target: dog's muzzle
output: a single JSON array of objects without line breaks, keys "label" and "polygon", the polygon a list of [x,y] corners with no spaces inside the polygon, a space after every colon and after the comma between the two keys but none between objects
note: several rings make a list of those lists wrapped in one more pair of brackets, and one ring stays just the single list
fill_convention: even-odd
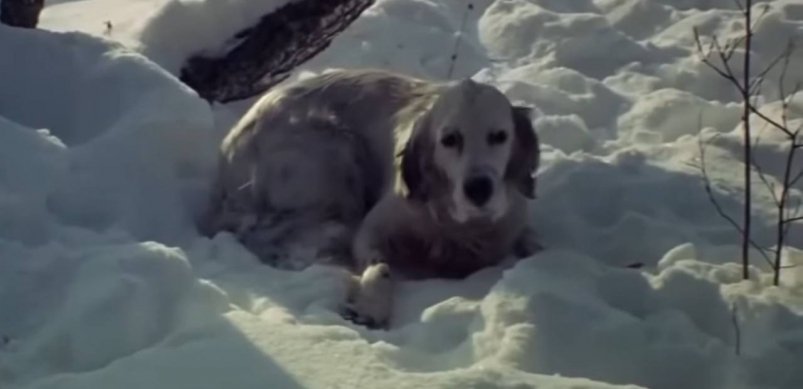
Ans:
[{"label": "dog's muzzle", "polygon": [[483,207],[490,199],[493,193],[494,188],[493,185],[493,181],[488,177],[484,175],[479,175],[468,178],[463,184],[463,191],[467,199],[471,200],[471,203],[478,207]]}]

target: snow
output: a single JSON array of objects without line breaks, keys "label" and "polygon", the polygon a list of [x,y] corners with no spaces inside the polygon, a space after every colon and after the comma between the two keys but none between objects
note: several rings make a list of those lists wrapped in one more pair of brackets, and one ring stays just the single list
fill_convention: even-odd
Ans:
[{"label": "snow", "polygon": [[[242,29],[258,22],[261,16],[276,9],[292,0],[123,0],[91,0],[69,1],[62,0],[48,3],[41,17],[41,24],[55,31],[80,31],[116,40],[147,55],[150,59],[172,73],[178,74],[183,60],[194,54],[207,51],[213,53],[226,47],[231,37]],[[106,22],[112,23],[109,29]],[[199,30],[198,25],[206,26]]]},{"label": "snow", "polygon": [[[545,250],[516,264],[483,270],[462,281],[432,280],[400,283],[390,331],[369,330],[343,320],[335,310],[346,296],[348,273],[323,265],[292,272],[262,265],[227,233],[210,239],[199,236],[194,227],[215,163],[215,149],[230,124],[248,107],[250,101],[210,107],[175,78],[182,59],[193,52],[221,50],[230,35],[284,2],[247,0],[82,0],[47,2],[39,32],[1,27],[0,56],[0,339],[0,387],[41,388],[229,387],[246,388],[615,388],[799,388],[803,382],[803,224],[791,227],[780,287],[771,286],[772,275],[762,257],[753,252],[750,281],[742,281],[737,235],[710,205],[699,171],[699,141],[707,143],[706,163],[715,194],[726,212],[738,218],[741,206],[740,112],[735,91],[699,62],[690,30],[698,24],[703,35],[736,36],[741,25],[731,0],[478,0],[468,14],[464,0],[381,0],[292,77],[304,77],[335,67],[380,67],[435,79],[447,79],[456,30],[467,19],[452,78],[469,77],[496,85],[516,102],[535,107],[534,123],[544,145],[532,218]],[[781,51],[787,38],[803,38],[803,8],[795,0],[777,0],[757,26],[755,61],[759,69]],[[760,141],[755,156],[773,182],[779,181],[784,157],[783,139],[754,119]],[[755,240],[772,245],[774,210],[770,194],[756,177]],[[776,85],[767,82],[762,109],[776,119],[780,114]],[[803,123],[803,98],[791,103],[792,124]],[[789,80],[803,80],[803,66],[791,66]],[[792,191],[793,200],[803,199],[803,182]]]},{"label": "snow", "polygon": [[[143,53],[167,70],[177,74],[181,67],[183,61],[191,55],[209,51],[213,55],[216,51],[226,47],[229,39],[245,27],[257,23],[262,16],[293,0],[270,0],[266,1],[240,0],[206,0],[204,1],[169,1],[154,14],[139,34],[139,47]],[[200,24],[208,28],[197,29]]]}]

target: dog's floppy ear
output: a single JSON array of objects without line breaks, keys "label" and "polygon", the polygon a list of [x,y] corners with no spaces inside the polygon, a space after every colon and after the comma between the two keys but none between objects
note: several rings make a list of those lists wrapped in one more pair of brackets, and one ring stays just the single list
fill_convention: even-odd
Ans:
[{"label": "dog's floppy ear", "polygon": [[505,176],[507,180],[513,184],[515,188],[528,198],[535,199],[535,180],[534,175],[538,168],[540,156],[539,143],[536,133],[531,123],[531,109],[526,107],[512,106],[512,113],[514,128],[514,140],[511,157],[507,167]]},{"label": "dog's floppy ear", "polygon": [[437,173],[430,169],[434,168],[432,160],[434,151],[434,147],[429,131],[429,120],[428,115],[424,115],[418,121],[414,127],[401,155],[401,173],[402,179],[408,191],[407,195],[410,199],[422,201],[427,199],[430,195],[431,185],[431,179],[427,176]]}]

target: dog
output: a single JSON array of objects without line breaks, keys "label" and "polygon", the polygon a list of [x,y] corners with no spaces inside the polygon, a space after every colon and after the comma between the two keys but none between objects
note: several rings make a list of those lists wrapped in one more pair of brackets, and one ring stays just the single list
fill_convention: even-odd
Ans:
[{"label": "dog", "polygon": [[355,275],[349,315],[353,320],[375,326],[386,326],[391,312],[393,279],[463,278],[480,269],[499,264],[512,254],[519,258],[528,256],[539,248],[527,220],[529,201],[535,198],[536,177],[540,157],[538,137],[532,126],[529,108],[514,106],[499,89],[468,79],[449,82],[429,81],[383,70],[333,70],[279,87],[263,95],[228,133],[221,144],[217,176],[213,184],[209,206],[200,228],[207,236],[222,230],[230,231],[264,262],[276,264],[290,247],[316,247],[316,258],[347,267]]}]

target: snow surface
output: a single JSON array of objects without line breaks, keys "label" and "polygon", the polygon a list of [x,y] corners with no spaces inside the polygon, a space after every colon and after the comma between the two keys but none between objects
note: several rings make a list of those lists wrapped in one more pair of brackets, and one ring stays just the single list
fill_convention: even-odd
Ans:
[{"label": "snow surface", "polygon": [[[536,107],[535,124],[544,144],[537,199],[532,216],[546,250],[509,268],[488,268],[463,281],[428,280],[400,284],[391,331],[371,331],[344,321],[334,310],[346,292],[346,273],[318,265],[296,273],[263,266],[227,233],[209,239],[198,236],[192,223],[204,201],[218,141],[250,101],[211,108],[174,78],[182,58],[195,50],[221,50],[230,34],[282,2],[250,0],[83,0],[47,2],[39,32],[1,27],[0,56],[0,330],[0,387],[55,388],[619,388],[803,388],[803,225],[790,230],[781,287],[773,287],[767,265],[755,254],[749,282],[741,280],[736,233],[714,211],[703,189],[699,169],[698,139],[707,141],[707,167],[724,210],[737,216],[741,205],[739,113],[735,92],[698,62],[690,30],[730,37],[739,31],[738,13],[732,0],[477,0],[468,17],[453,78],[472,76],[500,87],[512,99]],[[294,76],[302,77],[333,67],[379,67],[445,80],[455,37],[467,8],[464,0],[381,0]],[[798,1],[777,0],[757,26],[755,64],[768,63],[789,37],[803,37],[803,8]],[[784,158],[781,139],[764,129],[757,159],[776,181]],[[759,191],[756,201],[756,240],[771,245],[773,212],[770,194]],[[778,117],[775,86],[767,83],[764,110]],[[803,98],[792,104],[793,123],[803,123]],[[803,66],[792,66],[789,79],[803,79]],[[801,184],[792,195],[803,198]]]}]

